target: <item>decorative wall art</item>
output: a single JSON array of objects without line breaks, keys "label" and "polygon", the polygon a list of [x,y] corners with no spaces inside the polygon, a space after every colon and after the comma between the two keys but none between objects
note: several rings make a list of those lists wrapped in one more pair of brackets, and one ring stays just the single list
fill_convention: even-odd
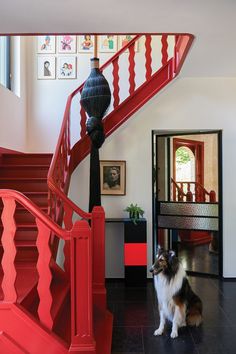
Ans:
[{"label": "decorative wall art", "polygon": [[106,161],[102,160],[104,161],[100,161],[100,170],[101,190],[101,194],[104,195],[125,195],[126,191],[126,161]]},{"label": "decorative wall art", "polygon": [[[120,50],[122,48],[132,40],[135,36],[133,35],[123,35],[119,36],[119,46]],[[138,52],[139,49],[138,42],[137,40],[135,43],[135,52]],[[127,51],[128,53],[128,50]]]},{"label": "decorative wall art", "polygon": [[117,51],[117,36],[111,35],[101,35],[103,36],[99,36],[99,51],[102,53],[113,53]]},{"label": "decorative wall art", "polygon": [[76,77],[77,72],[76,71],[76,57],[74,56],[62,56],[58,57],[58,63],[57,68],[58,66],[58,76],[57,74],[58,79],[75,79]]},{"label": "decorative wall art", "polygon": [[57,36],[58,49],[58,53],[76,53],[76,36],[68,35]]},{"label": "decorative wall art", "polygon": [[83,53],[93,53],[94,45],[94,36],[92,35],[86,34],[78,37],[78,52]]},{"label": "decorative wall art", "polygon": [[48,79],[46,80],[55,79],[56,77],[56,61],[54,56],[38,56],[38,63],[37,67],[38,79]]},{"label": "decorative wall art", "polygon": [[37,50],[39,54],[54,54],[56,49],[55,38],[55,36],[47,35],[43,36],[38,36],[37,39],[38,39],[37,44]]}]

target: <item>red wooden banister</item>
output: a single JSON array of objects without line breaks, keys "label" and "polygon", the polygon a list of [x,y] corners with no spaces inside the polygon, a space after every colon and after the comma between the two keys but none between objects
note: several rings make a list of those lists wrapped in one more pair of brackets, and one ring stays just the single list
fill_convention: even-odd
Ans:
[{"label": "red wooden banister", "polygon": [[[193,201],[193,197],[195,194],[195,201],[200,202],[205,202],[206,200],[206,196],[210,197],[209,198],[209,202],[216,202],[216,195],[215,191],[211,190],[210,192],[207,191],[204,186],[202,186],[199,182],[183,181],[176,181],[172,178],[171,177],[171,182],[173,186],[173,199],[175,200],[180,200],[182,201],[185,197],[187,202],[188,201]],[[194,192],[191,191],[191,185],[195,186],[194,187]],[[184,189],[184,184],[186,187],[187,191],[185,194]],[[178,199],[176,197],[176,188],[178,192]]]},{"label": "red wooden banister", "polygon": [[[113,92],[114,104],[114,111],[109,114],[104,120],[104,124],[106,136],[108,136],[149,99],[153,97],[144,90],[148,82],[154,88],[152,95],[156,93],[174,77],[178,73],[177,69],[182,62],[182,57],[185,56],[193,40],[193,36],[188,34],[181,34],[177,36],[176,45],[172,56],[168,61],[168,34],[159,35],[162,43],[161,54],[162,68],[168,74],[166,78],[162,77],[161,68],[154,74],[151,66],[152,60],[152,54],[155,53],[155,47],[150,34],[144,35],[137,35],[113,56],[100,68],[103,71],[112,64],[113,70],[112,69],[113,80],[111,90]],[[52,160],[48,175],[48,185],[51,192],[49,195],[49,201],[50,215],[54,216],[56,222],[60,222],[64,221],[63,216],[65,205],[73,210],[73,212],[86,219],[91,219],[91,214],[86,212],[81,209],[67,197],[68,186],[71,174],[78,165],[81,160],[89,153],[90,147],[90,142],[85,130],[86,114],[82,108],[80,110],[81,117],[80,121],[81,127],[81,138],[72,148],[70,145],[70,113],[72,100],[76,95],[81,93],[84,83],[69,95],[67,102],[62,125],[55,153]],[[146,51],[145,55],[146,61],[146,81],[140,87],[136,87],[135,78],[135,44],[141,37],[145,37],[145,45]],[[128,52],[129,61],[129,88],[130,96],[122,102],[120,100],[120,92],[119,73],[121,69],[119,62],[120,57]],[[129,100],[136,94],[135,109],[130,109]],[[155,74],[158,75],[164,82],[157,85],[156,81],[151,84]],[[66,161],[61,164],[60,161],[62,157],[61,151],[63,151],[63,157]],[[129,114],[126,113],[126,106],[129,110]],[[142,98],[142,92],[146,95]],[[65,131],[68,133],[65,138]],[[59,210],[58,205],[62,205]],[[61,165],[64,166],[61,171]],[[117,111],[116,115],[112,114]],[[181,40],[183,36],[185,40]],[[114,119],[110,119],[112,115]],[[56,201],[53,202],[53,197]]]},{"label": "red wooden banister", "polygon": [[[38,273],[38,280],[37,289],[39,300],[38,311],[38,316],[41,323],[51,331],[54,324],[52,313],[53,302],[58,300],[53,298],[51,290],[51,285],[53,278],[51,267],[52,259],[51,243],[50,241],[52,233],[69,243],[70,251],[70,265],[69,269],[70,273],[71,293],[72,334],[70,351],[73,352],[75,347],[81,348],[85,348],[95,347],[93,333],[93,311],[92,288],[92,247],[100,248],[104,246],[104,229],[102,232],[103,245],[100,244],[101,239],[98,232],[93,236],[97,238],[96,243],[92,244],[92,235],[91,229],[87,221],[83,220],[75,223],[70,230],[65,230],[56,224],[31,201],[21,193],[13,190],[0,190],[0,197],[3,202],[3,209],[1,217],[3,226],[2,243],[4,251],[2,261],[3,279],[1,284],[3,293],[4,302],[16,303],[18,296],[15,283],[17,275],[15,261],[16,252],[15,237],[16,229],[15,217],[16,203],[20,204],[34,216],[38,231],[36,244],[38,251],[37,269]],[[93,209],[93,223],[98,223],[97,227],[104,225],[104,211],[102,207],[98,207]],[[104,280],[99,283],[99,292],[104,288]],[[99,259],[102,268],[104,268],[104,260]],[[99,229],[94,227],[94,231]],[[96,271],[101,274],[97,268]]]}]

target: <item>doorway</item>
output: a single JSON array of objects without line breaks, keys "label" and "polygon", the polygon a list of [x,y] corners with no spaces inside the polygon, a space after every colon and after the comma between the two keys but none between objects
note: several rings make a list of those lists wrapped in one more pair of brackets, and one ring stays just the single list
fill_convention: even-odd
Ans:
[{"label": "doorway", "polygon": [[175,250],[187,272],[217,276],[222,275],[222,202],[221,183],[222,173],[221,169],[222,163],[222,131],[202,131],[177,132],[169,131],[153,131],[152,137],[153,155],[153,252],[154,257],[158,246]]}]

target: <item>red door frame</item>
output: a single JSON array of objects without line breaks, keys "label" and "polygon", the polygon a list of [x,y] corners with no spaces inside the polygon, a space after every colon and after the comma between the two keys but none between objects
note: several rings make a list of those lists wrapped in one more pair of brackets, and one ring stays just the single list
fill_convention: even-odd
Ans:
[{"label": "red door frame", "polygon": [[177,149],[182,146],[187,147],[192,151],[195,157],[195,171],[196,181],[194,182],[197,182],[204,186],[204,142],[195,140],[191,140],[182,138],[173,138],[173,179],[176,180],[176,163],[175,154]]}]

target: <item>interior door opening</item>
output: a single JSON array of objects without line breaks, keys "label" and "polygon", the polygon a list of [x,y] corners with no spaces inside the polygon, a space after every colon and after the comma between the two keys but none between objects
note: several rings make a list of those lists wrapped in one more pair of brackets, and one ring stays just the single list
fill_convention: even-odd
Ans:
[{"label": "interior door opening", "polygon": [[187,272],[191,272],[217,276],[222,274],[222,221],[221,166],[221,131],[182,132],[163,132],[153,131],[153,252],[155,256],[158,245],[165,248],[174,249]]}]

